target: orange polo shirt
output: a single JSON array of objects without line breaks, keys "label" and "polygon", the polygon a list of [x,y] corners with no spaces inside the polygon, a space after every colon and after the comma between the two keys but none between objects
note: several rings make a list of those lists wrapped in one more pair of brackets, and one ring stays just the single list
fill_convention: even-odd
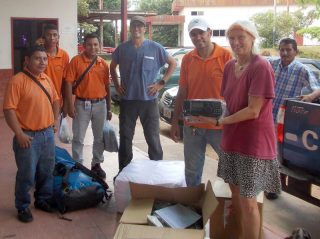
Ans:
[{"label": "orange polo shirt", "polygon": [[47,53],[48,59],[48,66],[45,71],[45,72],[50,78],[52,80],[56,90],[59,96],[61,96],[61,92],[62,80],[65,78],[67,66],[69,62],[69,57],[68,53],[64,50],[60,48],[58,48],[57,54],[53,57],[52,57],[48,54]]},{"label": "orange polo shirt", "polygon": [[[214,50],[212,54],[209,58],[203,59],[199,56],[197,50],[195,49],[184,56],[182,60],[180,74],[179,86],[186,87],[187,91],[187,99],[208,99],[212,98],[219,99],[224,99],[220,94],[221,87],[223,75],[223,71],[226,63],[231,59],[232,59],[232,55],[230,51],[220,46],[213,42],[214,46]],[[184,122],[188,125],[200,128],[218,129],[222,127],[214,127],[208,124],[199,124]]]},{"label": "orange polo shirt", "polygon": [[28,130],[38,130],[46,128],[54,124],[54,116],[52,106],[53,101],[59,100],[59,97],[52,82],[47,75],[43,73],[38,77],[36,78],[44,87],[48,92],[51,97],[51,102],[49,102],[47,95],[43,91],[34,81],[24,74],[25,73],[20,72],[14,76],[9,80],[5,94],[4,101],[3,109],[11,109],[15,110],[19,124],[20,124],[21,128]]},{"label": "orange polo shirt", "polygon": [[[75,91],[75,96],[82,98],[94,99],[99,98],[103,98],[107,95],[106,88],[109,84],[109,68],[105,60],[98,56],[97,61],[86,74],[85,76]],[[68,66],[66,76],[66,81],[72,83],[79,78],[86,69],[90,64],[92,60],[86,57],[83,53],[73,58]]]}]

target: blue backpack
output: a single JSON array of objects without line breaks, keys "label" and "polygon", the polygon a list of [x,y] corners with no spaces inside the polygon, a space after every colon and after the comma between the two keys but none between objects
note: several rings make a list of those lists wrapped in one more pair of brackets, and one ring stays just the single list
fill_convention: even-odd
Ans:
[{"label": "blue backpack", "polygon": [[54,200],[60,212],[63,213],[70,211],[92,207],[103,201],[106,199],[110,199],[111,195],[109,188],[106,182],[97,176],[98,175],[81,164],[74,161],[68,152],[64,149],[56,146],[55,151],[56,154],[55,159],[54,182],[53,189]]}]

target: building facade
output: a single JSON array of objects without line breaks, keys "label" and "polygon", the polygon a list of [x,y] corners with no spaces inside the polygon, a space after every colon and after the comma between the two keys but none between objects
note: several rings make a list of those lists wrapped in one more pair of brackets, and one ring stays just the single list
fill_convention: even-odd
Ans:
[{"label": "building facade", "polygon": [[[173,0],[172,9],[173,14],[182,15],[185,17],[185,23],[180,25],[179,26],[179,35],[178,37],[180,45],[185,46],[191,46],[193,45],[190,39],[187,28],[188,23],[195,17],[201,17],[205,19],[210,23],[213,30],[214,30],[212,40],[217,43],[223,46],[227,46],[229,45],[225,35],[227,29],[235,20],[249,20],[254,15],[260,13],[264,13],[268,11],[272,11],[278,13],[285,11],[293,12],[299,9],[300,6],[296,4],[294,0],[217,0]],[[303,40],[303,45],[318,45],[320,43],[305,36]],[[314,23],[314,25],[320,24],[320,21]],[[308,7],[309,11],[312,7]]]},{"label": "building facade", "polygon": [[8,80],[12,75],[21,70],[25,52],[27,47],[31,44],[33,44],[37,38],[41,37],[43,28],[45,24],[52,23],[57,24],[60,34],[60,40],[58,44],[68,52],[71,57],[77,54],[77,0],[57,0],[53,1],[45,0],[21,0],[17,1],[9,0],[1,0],[0,17],[0,33],[1,37],[0,54],[0,116],[3,115],[2,111],[3,97],[4,91]]}]

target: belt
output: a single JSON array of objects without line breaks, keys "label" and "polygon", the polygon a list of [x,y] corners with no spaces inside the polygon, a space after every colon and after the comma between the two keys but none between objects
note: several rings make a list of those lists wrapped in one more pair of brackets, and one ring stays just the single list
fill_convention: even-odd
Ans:
[{"label": "belt", "polygon": [[89,99],[91,98],[86,98],[76,97],[77,100],[84,101],[90,101],[91,103],[95,103],[105,100],[105,98],[95,98],[91,99],[93,98]]},{"label": "belt", "polygon": [[39,132],[44,131],[48,129],[53,127],[54,126],[49,126],[49,127],[37,130],[33,130],[27,129],[22,128],[23,131],[34,132]]}]

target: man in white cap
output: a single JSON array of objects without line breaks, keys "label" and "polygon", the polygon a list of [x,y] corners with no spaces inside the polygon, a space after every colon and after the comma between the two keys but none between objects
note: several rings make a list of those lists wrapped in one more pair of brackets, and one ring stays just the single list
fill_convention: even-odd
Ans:
[{"label": "man in white cap", "polygon": [[[176,101],[171,131],[171,137],[176,142],[180,137],[181,133],[179,128],[178,121],[182,113],[184,100],[189,99],[207,99],[211,98],[222,99],[220,92],[224,67],[226,62],[230,60],[232,56],[230,52],[216,44],[211,42],[212,30],[207,22],[203,19],[199,18],[195,18],[189,23],[188,27],[189,35],[195,47],[196,48],[184,56],[182,61],[180,73],[179,89]],[[221,136],[221,127],[218,125],[214,127],[208,124],[189,122],[184,121],[183,135],[185,164],[185,172],[186,182],[188,186],[200,185],[202,175],[205,157],[206,145],[209,144],[218,152]]]},{"label": "man in white cap", "polygon": [[[139,117],[142,124],[146,141],[148,145],[148,152],[150,160],[163,160],[163,153],[160,141],[159,118],[158,102],[157,98],[158,92],[163,88],[176,66],[176,61],[165,50],[161,45],[153,41],[144,38],[146,27],[145,17],[139,16],[134,16],[131,20],[130,26],[131,38],[132,39],[118,46],[112,56],[112,61],[110,65],[110,72],[117,91],[121,97],[119,121],[120,119],[120,144],[118,158],[119,156],[119,173],[132,159],[132,144],[137,118]],[[158,70],[166,63],[168,63],[168,68],[162,79],[156,83],[156,77]],[[118,64],[121,78],[121,84],[118,80],[116,69]]]}]

